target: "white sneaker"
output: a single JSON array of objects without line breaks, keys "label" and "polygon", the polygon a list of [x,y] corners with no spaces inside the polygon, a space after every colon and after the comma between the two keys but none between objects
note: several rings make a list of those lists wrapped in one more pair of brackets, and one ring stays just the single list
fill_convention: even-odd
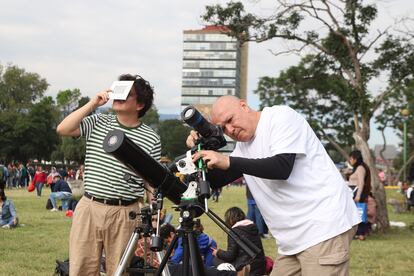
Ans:
[{"label": "white sneaker", "polygon": [[49,211],[53,212],[57,212],[59,210],[55,208],[54,208]]},{"label": "white sneaker", "polygon": [[10,225],[6,224],[7,225],[3,225],[2,228],[5,229],[10,229]]}]

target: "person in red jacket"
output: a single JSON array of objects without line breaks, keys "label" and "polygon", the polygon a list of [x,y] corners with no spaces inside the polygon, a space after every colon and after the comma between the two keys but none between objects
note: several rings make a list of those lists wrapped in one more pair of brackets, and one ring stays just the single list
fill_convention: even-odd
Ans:
[{"label": "person in red jacket", "polygon": [[46,178],[47,178],[46,174],[43,170],[42,166],[38,165],[40,166],[37,166],[37,169],[33,179],[33,182],[36,188],[37,194],[37,196],[41,197],[41,194],[43,186],[46,182]]}]

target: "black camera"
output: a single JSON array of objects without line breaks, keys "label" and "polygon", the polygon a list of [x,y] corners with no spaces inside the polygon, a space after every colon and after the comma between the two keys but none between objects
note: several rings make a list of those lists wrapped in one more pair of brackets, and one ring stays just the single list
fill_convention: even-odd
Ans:
[{"label": "black camera", "polygon": [[209,150],[216,150],[220,148],[226,146],[227,142],[224,136],[222,128],[218,126],[212,124],[207,121],[201,114],[197,109],[192,106],[187,106],[181,113],[181,117],[183,121],[196,130],[202,137],[201,142],[204,149]]}]

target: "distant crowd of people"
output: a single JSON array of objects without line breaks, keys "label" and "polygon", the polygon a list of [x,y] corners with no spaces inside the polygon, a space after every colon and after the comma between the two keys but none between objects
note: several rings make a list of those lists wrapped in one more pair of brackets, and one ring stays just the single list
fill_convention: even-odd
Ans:
[{"label": "distant crowd of people", "polygon": [[[17,189],[28,189],[29,192],[35,190],[38,197],[41,197],[44,185],[50,187],[50,193],[46,207],[53,212],[60,210],[66,211],[69,210],[74,210],[77,201],[72,198],[72,191],[68,182],[76,179],[82,181],[84,176],[84,166],[82,165],[76,170],[63,167],[57,169],[53,166],[49,167],[45,170],[42,165],[35,165],[19,163],[4,165],[0,161],[0,227],[8,229],[18,226],[19,220],[17,214],[16,207],[12,200],[6,196],[6,190]],[[61,206],[57,205],[60,200]]]}]

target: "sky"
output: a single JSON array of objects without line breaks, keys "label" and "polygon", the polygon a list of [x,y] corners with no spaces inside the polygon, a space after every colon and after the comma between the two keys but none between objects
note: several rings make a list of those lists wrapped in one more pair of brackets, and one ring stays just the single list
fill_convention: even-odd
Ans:
[{"label": "sky", "polygon": [[[46,95],[55,97],[59,90],[79,88],[83,96],[93,97],[99,91],[109,87],[120,74],[127,73],[139,74],[151,82],[155,90],[155,104],[160,113],[175,114],[180,113],[180,100],[183,35],[183,30],[200,29],[204,26],[199,16],[204,12],[206,4],[225,3],[229,1],[195,0],[87,0],[74,0],[70,1],[58,0],[0,0],[0,65],[14,64],[30,72],[35,72],[47,80],[50,85]],[[277,76],[279,72],[297,63],[300,58],[291,55],[273,56],[270,51],[284,50],[285,44],[273,41],[259,44],[253,43],[249,44],[248,102],[251,107],[258,108],[259,100],[253,93],[261,76]],[[380,8],[380,16],[376,23],[380,27],[392,22],[394,17],[414,14],[414,1],[406,0],[375,1]],[[268,14],[276,1],[265,0],[242,1],[248,9],[260,14]],[[374,131],[370,140],[371,145],[383,143],[379,133]],[[388,143],[397,144],[401,142],[390,130],[387,134]]]}]

